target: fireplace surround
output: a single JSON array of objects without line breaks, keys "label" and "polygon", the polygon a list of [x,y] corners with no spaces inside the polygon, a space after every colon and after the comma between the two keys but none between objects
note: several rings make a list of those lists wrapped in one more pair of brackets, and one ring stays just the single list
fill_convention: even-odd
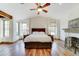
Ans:
[{"label": "fireplace surround", "polygon": [[76,53],[76,52],[79,47],[79,18],[75,18],[77,19],[70,20],[68,23],[68,28],[65,28],[64,30],[66,35],[65,36],[65,47],[74,48],[74,53]]}]

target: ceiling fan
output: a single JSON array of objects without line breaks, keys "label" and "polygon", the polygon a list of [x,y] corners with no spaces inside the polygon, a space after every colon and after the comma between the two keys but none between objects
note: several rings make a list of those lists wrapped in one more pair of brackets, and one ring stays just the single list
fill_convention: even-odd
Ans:
[{"label": "ceiling fan", "polygon": [[48,11],[47,9],[46,6],[47,8],[50,4],[51,3],[47,3],[43,5],[40,4],[42,3],[35,3],[37,7],[29,10],[33,11],[31,10],[36,10],[38,15],[39,15],[41,11],[45,12],[46,14]]}]

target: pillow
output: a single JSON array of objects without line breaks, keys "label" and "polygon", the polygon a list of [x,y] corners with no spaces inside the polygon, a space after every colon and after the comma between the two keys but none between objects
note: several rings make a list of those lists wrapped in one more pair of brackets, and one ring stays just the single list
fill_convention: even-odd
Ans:
[{"label": "pillow", "polygon": [[45,32],[38,32],[41,34],[45,34]]},{"label": "pillow", "polygon": [[38,34],[38,32],[33,32],[33,34]]},{"label": "pillow", "polygon": [[33,34],[41,34],[41,35],[46,33],[44,32],[33,32]]}]

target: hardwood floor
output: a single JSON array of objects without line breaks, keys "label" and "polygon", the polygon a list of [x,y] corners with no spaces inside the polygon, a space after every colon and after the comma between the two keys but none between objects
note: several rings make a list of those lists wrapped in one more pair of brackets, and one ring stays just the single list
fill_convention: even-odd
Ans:
[{"label": "hardwood floor", "polygon": [[19,41],[13,44],[0,44],[0,56],[25,56],[25,51],[24,44],[22,40]]},{"label": "hardwood floor", "polygon": [[55,40],[53,44],[52,45],[52,49],[26,49],[26,55],[29,56],[73,56],[74,54],[74,53],[64,48],[64,43],[59,40]]},{"label": "hardwood floor", "polygon": [[50,56],[51,54],[51,49],[26,49],[26,55],[29,56]]},{"label": "hardwood floor", "polygon": [[[52,49],[25,49],[24,46],[24,42],[21,40],[12,44],[0,44],[0,56],[72,56],[76,54],[72,53],[75,51],[70,51],[69,49],[65,48],[64,47],[64,42],[59,40],[55,40],[52,45]],[[78,55],[79,55],[79,54],[78,53]]]}]

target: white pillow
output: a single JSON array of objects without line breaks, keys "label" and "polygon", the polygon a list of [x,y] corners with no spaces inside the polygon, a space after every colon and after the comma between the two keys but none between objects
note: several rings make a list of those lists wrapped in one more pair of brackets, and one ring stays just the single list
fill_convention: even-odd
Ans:
[{"label": "white pillow", "polygon": [[33,32],[33,34],[38,34],[38,32]]},{"label": "white pillow", "polygon": [[45,32],[38,32],[41,34],[45,34]]},{"label": "white pillow", "polygon": [[42,35],[46,33],[44,32],[33,32],[33,34],[38,35]]}]

